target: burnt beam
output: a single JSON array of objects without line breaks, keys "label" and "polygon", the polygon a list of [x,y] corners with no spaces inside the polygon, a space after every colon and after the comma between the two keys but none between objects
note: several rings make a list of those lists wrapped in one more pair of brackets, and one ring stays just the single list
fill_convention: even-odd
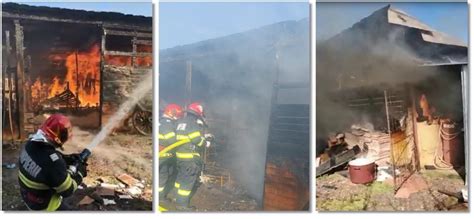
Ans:
[{"label": "burnt beam", "polygon": [[150,46],[154,43],[150,40],[139,40],[135,39],[133,40],[132,41],[132,42],[138,45],[150,45]]},{"label": "burnt beam", "polygon": [[101,22],[95,21],[84,21],[68,19],[62,19],[56,18],[46,17],[31,15],[24,15],[11,13],[7,12],[3,12],[2,14],[3,18],[7,18],[16,19],[16,22],[18,19],[31,20],[43,21],[54,22],[60,22],[71,23],[88,24],[92,24],[96,25],[101,24]]},{"label": "burnt beam", "polygon": [[152,56],[152,53],[145,53],[131,52],[113,51],[106,51],[108,50],[104,51],[104,55],[122,56],[140,57]]},{"label": "burnt beam", "polygon": [[18,121],[19,139],[23,139],[26,135],[25,130],[25,119],[26,107],[24,98],[25,94],[24,61],[24,45],[23,41],[24,39],[23,32],[23,28],[20,24],[19,20],[14,20],[15,28],[16,53],[17,67],[17,86],[18,110],[19,114]]},{"label": "burnt beam", "polygon": [[104,23],[102,26],[105,28],[111,28],[122,29],[133,30],[147,32],[152,32],[152,27],[145,27],[141,26],[127,25],[111,23]]},{"label": "burnt beam", "polygon": [[106,41],[105,29],[102,29],[101,43],[100,68],[100,91],[99,95],[100,93],[99,99],[100,97],[99,104],[99,127],[102,127],[103,119],[103,92],[102,92],[104,88],[103,84],[104,66],[104,60],[105,62],[104,53],[106,51],[105,47]]},{"label": "burnt beam", "polygon": [[103,29],[105,30],[105,34],[108,35],[126,36],[140,37],[151,38],[152,38],[152,33],[148,33],[132,31],[121,31],[117,30]]},{"label": "burnt beam", "polygon": [[[135,54],[137,53],[137,44],[135,42],[137,39],[135,36],[132,40],[132,53]],[[136,56],[132,56],[132,67],[135,67],[136,65]]]},{"label": "burnt beam", "polygon": [[8,18],[17,20],[21,19],[24,20],[32,20],[41,21],[52,22],[73,23],[82,24],[101,25],[102,27],[111,28],[140,31],[150,32],[152,31],[152,27],[147,27],[131,25],[122,24],[114,23],[105,23],[101,21],[88,21],[82,20],[64,19],[60,18],[48,17],[32,15],[17,14],[8,12],[2,12],[2,17],[4,18]]}]

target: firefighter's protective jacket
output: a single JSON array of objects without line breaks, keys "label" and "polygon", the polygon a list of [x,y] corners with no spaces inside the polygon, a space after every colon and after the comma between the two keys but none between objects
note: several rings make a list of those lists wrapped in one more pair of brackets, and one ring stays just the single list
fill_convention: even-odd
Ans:
[{"label": "firefighter's protective jacket", "polygon": [[188,113],[185,117],[179,120],[177,125],[176,132],[176,140],[184,142],[182,146],[178,147],[176,154],[177,159],[191,159],[196,157],[200,157],[200,153],[202,150],[203,146],[205,146],[206,140],[204,136],[204,123],[201,118],[193,114]]},{"label": "firefighter's protective jacket", "polygon": [[[176,121],[173,120],[165,117],[161,117],[159,121],[159,139],[160,151],[176,142],[176,131],[175,133],[176,127]],[[160,154],[160,158],[163,158],[172,157],[175,150],[172,150],[167,153],[163,154]]]},{"label": "firefighter's protective jacket", "polygon": [[61,204],[62,198],[70,196],[74,193],[78,186],[82,181],[82,176],[78,173],[74,173],[68,170],[67,164],[61,153],[57,151],[53,145],[44,140],[40,141],[36,140],[29,140],[25,145],[21,152],[19,160],[19,181],[21,194],[24,201],[31,210],[41,210],[54,211],[58,209]]}]

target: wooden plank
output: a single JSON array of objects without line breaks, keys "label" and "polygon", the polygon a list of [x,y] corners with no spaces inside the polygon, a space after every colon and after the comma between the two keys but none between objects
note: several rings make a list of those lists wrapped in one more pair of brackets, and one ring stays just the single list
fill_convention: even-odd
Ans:
[{"label": "wooden plank", "polygon": [[24,15],[16,14],[8,12],[2,12],[2,16],[3,18],[7,18],[16,19],[15,21],[18,21],[18,19],[30,20],[34,20],[52,22],[61,22],[70,23],[89,24],[93,24],[95,25],[100,24],[103,22],[95,21],[84,21],[68,19],[62,19],[49,17],[45,17],[33,15]]},{"label": "wooden plank", "polygon": [[137,57],[144,57],[151,56],[154,54],[150,53],[146,53],[140,52],[141,53],[135,52],[129,52],[115,51],[111,51],[105,50],[104,53],[104,55],[124,56]]},{"label": "wooden plank", "polygon": [[138,26],[132,25],[128,25],[113,23],[103,23],[102,27],[103,26],[105,28],[109,28],[124,29],[140,31],[145,32],[152,32],[153,30],[154,29],[150,26],[151,27]]},{"label": "wooden plank", "polygon": [[103,89],[104,85],[103,81],[104,81],[103,77],[105,62],[104,52],[107,50],[105,50],[106,38],[105,31],[106,30],[102,29],[101,43],[100,69],[99,81],[100,85],[99,96],[100,100],[99,101],[99,126],[101,129],[103,122]]},{"label": "wooden plank", "polygon": [[[137,39],[135,36],[132,40],[132,53],[135,54],[137,53],[137,44],[135,42]],[[136,65],[136,56],[132,56],[132,67],[135,67]]]},{"label": "wooden plank", "polygon": [[[13,91],[13,79],[12,81],[13,76],[11,71],[7,70],[12,64],[13,62],[12,63],[11,44],[10,31],[5,31],[6,37],[6,50],[7,62],[5,65],[5,71],[3,74],[7,73],[8,75],[7,88],[8,86],[8,108],[9,126],[11,134],[11,138],[12,144],[14,141],[14,131],[13,124],[12,111]],[[4,89],[6,88],[5,86]]]},{"label": "wooden plank", "polygon": [[316,177],[318,177],[332,170],[333,169],[338,167],[350,161],[361,151],[359,147],[360,146],[355,146],[351,149],[343,152],[335,156],[321,164],[316,168]]},{"label": "wooden plank", "polygon": [[2,12],[2,17],[4,18],[29,20],[33,20],[51,22],[73,23],[82,24],[101,25],[104,27],[111,28],[124,29],[140,31],[148,32],[152,32],[152,27],[146,27],[140,26],[130,25],[115,23],[111,23],[100,21],[85,21],[81,20],[65,19],[60,18],[48,17],[32,15],[26,15],[18,14],[7,12]]},{"label": "wooden plank", "polygon": [[19,114],[18,124],[19,130],[19,136],[18,136],[20,140],[26,137],[26,134],[24,129],[25,125],[25,121],[24,114],[26,111],[25,98],[24,100],[25,91],[24,80],[25,82],[24,75],[24,51],[23,38],[24,40],[23,32],[23,28],[20,24],[18,20],[14,20],[15,28],[16,51],[17,67],[17,96],[18,102],[17,102]]},{"label": "wooden plank", "polygon": [[120,31],[116,30],[104,29],[105,30],[105,34],[108,35],[126,36],[142,37],[151,38],[153,37],[152,33],[135,32],[127,31]]},{"label": "wooden plank", "polygon": [[135,39],[131,41],[135,43],[138,45],[151,45],[154,43],[150,40],[139,40]]}]

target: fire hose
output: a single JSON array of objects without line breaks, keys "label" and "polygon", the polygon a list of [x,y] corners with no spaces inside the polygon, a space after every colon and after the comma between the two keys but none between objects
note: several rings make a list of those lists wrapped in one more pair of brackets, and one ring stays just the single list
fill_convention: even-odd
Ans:
[{"label": "fire hose", "polygon": [[443,141],[449,141],[454,139],[458,137],[458,135],[463,131],[461,131],[454,133],[447,133],[447,132],[443,130],[443,124],[445,123],[441,123],[439,130],[439,134],[440,140],[439,146],[437,150],[435,150],[434,163],[433,163],[436,168],[439,169],[446,169],[444,170],[452,169],[453,167],[453,165],[447,162],[439,155],[441,149],[442,151],[443,147]]},{"label": "fire hose", "polygon": [[166,155],[166,153],[167,153],[175,148],[176,148],[186,143],[190,142],[190,140],[188,139],[185,139],[178,141],[170,145],[164,149],[159,152],[159,156],[161,157]]}]

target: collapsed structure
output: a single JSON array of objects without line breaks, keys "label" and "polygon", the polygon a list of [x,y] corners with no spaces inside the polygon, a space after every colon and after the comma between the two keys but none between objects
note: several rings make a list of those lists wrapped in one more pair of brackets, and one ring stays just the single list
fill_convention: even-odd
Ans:
[{"label": "collapsed structure", "polygon": [[[309,23],[307,19],[299,21],[287,21],[224,37],[160,51],[160,107],[172,102],[184,105],[193,101],[202,101],[205,107],[210,132],[217,136],[214,146],[207,151],[204,159],[206,163],[204,174],[220,179],[224,178],[224,184],[237,183],[249,195],[259,203],[259,207],[268,210],[300,210],[309,208],[309,126],[310,94]],[[237,189],[233,188],[231,194],[237,193]],[[208,199],[217,199],[215,195]]]},{"label": "collapsed structure", "polygon": [[[380,166],[393,167],[394,187],[396,192],[414,172],[423,169],[445,169],[454,168],[465,179],[466,144],[467,126],[467,84],[468,68],[467,45],[457,39],[435,30],[407,14],[388,5],[382,8],[331,38],[317,43],[317,108],[317,156],[322,158],[329,151],[328,140],[335,139],[336,133],[344,134],[348,148],[357,145]],[[321,176],[326,171],[318,168]]]},{"label": "collapsed structure", "polygon": [[36,116],[49,113],[60,112],[68,115],[76,127],[98,129],[128,96],[132,89],[142,77],[152,69],[152,17],[135,16],[109,12],[98,12],[31,6],[13,3],[2,3],[3,40],[2,44],[3,62],[2,70],[3,74],[3,113],[4,117],[3,131],[4,137],[21,140],[36,129],[40,122],[35,121]]}]

